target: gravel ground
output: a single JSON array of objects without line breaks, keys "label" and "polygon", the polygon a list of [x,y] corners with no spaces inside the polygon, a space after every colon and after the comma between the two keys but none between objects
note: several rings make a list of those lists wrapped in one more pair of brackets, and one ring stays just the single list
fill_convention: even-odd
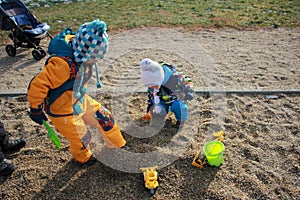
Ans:
[{"label": "gravel ground", "polygon": [[[2,97],[7,92],[16,92],[24,93],[29,82],[42,68],[46,58],[35,62],[31,55],[31,50],[18,50],[16,57],[7,57],[4,45],[0,49],[0,89],[2,96],[0,100],[0,119],[12,137],[22,136],[27,139],[27,145],[20,152],[6,155],[18,167],[11,177],[1,180],[0,199],[296,199],[300,198],[299,159],[300,99],[299,94],[300,56],[300,29],[281,29],[242,31],[234,30],[201,30],[188,33],[181,29],[144,28],[132,30],[110,35],[110,49],[104,61],[99,62],[103,89],[95,90],[94,78],[90,83],[90,94],[112,111],[131,149],[125,152],[107,150],[95,133],[92,148],[99,161],[91,167],[79,166],[71,159],[68,142],[58,134],[62,142],[62,150],[57,150],[48,138],[45,128],[32,122],[28,116],[28,103],[25,94],[14,97]],[[189,103],[190,115],[186,124],[179,132],[172,126],[175,122],[172,114],[168,115],[166,123],[160,130],[152,130],[147,122],[139,120],[146,110],[146,99],[145,88],[141,87],[139,63],[145,56],[160,62],[164,61],[175,64],[179,70],[192,77],[197,91],[195,99]],[[206,164],[201,170],[191,165],[194,157],[206,142],[212,139],[210,135],[219,130],[225,130],[225,140],[224,163],[218,168]],[[144,182],[139,167],[158,165],[159,185],[154,195],[144,188]],[[209,93],[200,91],[283,91],[280,93]],[[44,40],[41,45],[46,49],[48,40]]]}]

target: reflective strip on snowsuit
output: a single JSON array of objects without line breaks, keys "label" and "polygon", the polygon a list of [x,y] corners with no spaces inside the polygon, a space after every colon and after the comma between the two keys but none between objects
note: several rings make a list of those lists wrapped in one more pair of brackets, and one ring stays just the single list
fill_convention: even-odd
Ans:
[{"label": "reflective strip on snowsuit", "polygon": [[[109,128],[105,127],[106,123],[95,117],[95,113],[99,114],[109,112],[99,103],[86,94],[82,98],[83,102],[78,102],[77,105],[81,108],[81,113],[74,115],[69,115],[75,112],[72,105],[75,101],[73,91],[70,90],[65,92],[50,105],[50,110],[52,114],[55,114],[60,117],[50,116],[49,117],[61,134],[69,140],[71,152],[75,159],[80,162],[85,162],[90,158],[91,154],[89,149],[88,140],[86,144],[86,139],[89,135],[86,125],[97,127],[99,132],[103,135],[104,140],[107,146],[111,148],[124,146],[126,142],[121,134],[120,130],[115,120],[113,122]],[[43,101],[47,96],[50,89],[52,90],[61,86],[70,79],[70,69],[68,63],[62,59],[57,57],[53,57],[49,59],[48,64],[43,69],[30,83],[28,90],[28,100],[31,108],[37,108],[42,106]],[[105,119],[113,119],[111,115],[111,118],[102,118]],[[99,125],[103,125],[103,127]]]}]

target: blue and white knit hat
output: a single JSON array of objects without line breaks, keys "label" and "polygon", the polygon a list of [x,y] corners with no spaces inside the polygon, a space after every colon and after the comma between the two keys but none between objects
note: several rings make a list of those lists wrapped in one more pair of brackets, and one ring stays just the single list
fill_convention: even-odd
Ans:
[{"label": "blue and white knit hat", "polygon": [[73,46],[74,52],[75,62],[84,62],[88,60],[101,59],[102,59],[107,51],[108,47],[108,36],[106,32],[106,23],[97,19],[91,22],[84,23],[84,24],[80,26],[73,41]]}]

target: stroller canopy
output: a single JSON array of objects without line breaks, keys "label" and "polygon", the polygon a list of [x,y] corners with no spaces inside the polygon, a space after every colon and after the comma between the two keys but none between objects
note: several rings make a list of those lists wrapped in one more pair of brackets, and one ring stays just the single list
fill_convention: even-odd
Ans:
[{"label": "stroller canopy", "polygon": [[37,35],[42,34],[46,32],[50,29],[50,26],[46,23],[39,23],[38,21],[25,6],[24,3],[19,0],[0,0],[0,29],[3,30],[10,30],[16,28],[20,28],[27,27],[23,29],[26,32]]}]

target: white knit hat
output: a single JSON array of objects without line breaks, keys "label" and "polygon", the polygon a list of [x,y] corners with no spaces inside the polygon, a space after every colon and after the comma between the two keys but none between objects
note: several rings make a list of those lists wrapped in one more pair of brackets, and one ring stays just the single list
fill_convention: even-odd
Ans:
[{"label": "white knit hat", "polygon": [[142,84],[147,87],[156,86],[161,86],[162,83],[164,79],[164,71],[160,64],[148,58],[144,59],[143,59],[140,64],[141,66],[141,76]]}]

